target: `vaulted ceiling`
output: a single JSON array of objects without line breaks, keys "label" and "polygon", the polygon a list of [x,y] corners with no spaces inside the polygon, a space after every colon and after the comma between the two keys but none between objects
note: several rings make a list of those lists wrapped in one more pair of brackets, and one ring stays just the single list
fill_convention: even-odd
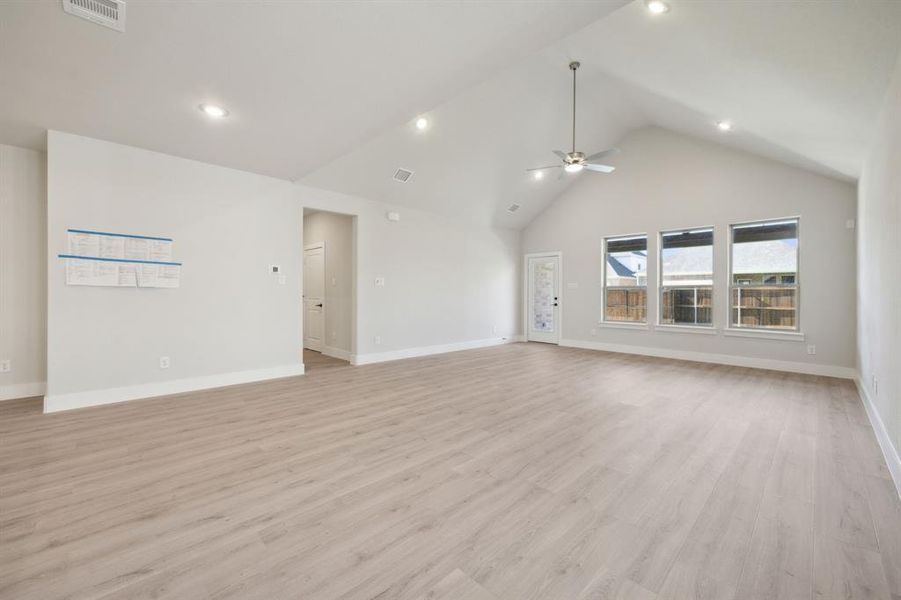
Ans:
[{"label": "vaulted ceiling", "polygon": [[[306,183],[320,187],[434,211],[482,223],[517,228],[524,226],[577,177],[616,177],[590,173],[533,181],[524,169],[556,162],[552,149],[569,149],[571,79],[566,64],[580,59],[578,147],[588,154],[615,144],[632,130],[650,124],[705,138],[838,178],[857,178],[893,66],[901,49],[901,2],[871,0],[723,2],[719,0],[669,0],[670,12],[652,17],[641,1],[373,2],[147,2],[128,2],[127,32],[122,34],[64,14],[58,2],[10,2],[0,4],[0,142],[41,148],[45,129],[58,129]],[[219,102],[232,112],[226,120],[209,121],[196,109],[200,102]],[[391,177],[398,166],[416,171],[409,184],[395,183]],[[719,118],[733,121],[736,129],[724,135],[713,126]],[[430,127],[421,132],[412,125],[418,115],[428,116]],[[523,207],[512,215],[504,209],[514,201]]]}]

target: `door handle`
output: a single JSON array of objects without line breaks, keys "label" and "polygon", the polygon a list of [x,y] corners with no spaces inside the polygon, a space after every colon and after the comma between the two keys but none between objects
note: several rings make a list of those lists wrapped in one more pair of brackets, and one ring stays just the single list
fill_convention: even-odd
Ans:
[{"label": "door handle", "polygon": [[319,308],[323,307],[323,304],[322,303],[319,303],[313,306],[317,307],[321,307]]}]

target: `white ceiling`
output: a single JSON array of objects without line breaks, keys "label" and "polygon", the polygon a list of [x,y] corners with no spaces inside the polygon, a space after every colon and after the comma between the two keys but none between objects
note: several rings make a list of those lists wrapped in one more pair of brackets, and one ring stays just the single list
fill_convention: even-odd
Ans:
[{"label": "white ceiling", "polygon": [[[550,149],[568,149],[570,109],[570,75],[566,65],[573,57],[584,63],[579,72],[579,149],[589,154],[614,144],[632,129],[646,125],[657,125],[745,150],[850,182],[857,178],[901,43],[901,2],[740,2],[671,0],[671,12],[655,17],[635,1],[428,112],[433,128],[420,134],[407,122],[303,178],[304,183],[516,228],[524,227],[577,177],[616,177],[586,172],[538,182],[530,179],[524,169],[554,162]],[[398,184],[390,178],[397,166],[417,172],[410,184]],[[714,127],[719,118],[734,121],[736,130],[724,135]],[[513,216],[503,210],[513,201],[523,205]]]},{"label": "white ceiling", "polygon": [[[553,0],[386,2],[350,1],[191,2],[127,1],[127,31],[123,34],[65,14],[59,1],[0,2],[0,142],[28,147],[43,147],[45,129],[57,129],[289,179],[326,164],[355,145],[493,75],[498,70],[624,5],[626,0],[592,2]],[[213,123],[203,119],[196,106],[202,102],[220,103],[232,111],[228,120]]]},{"label": "white ceiling", "polygon": [[[523,170],[556,161],[550,149],[568,149],[571,87],[568,60],[580,59],[579,149],[589,153],[615,144],[631,130],[651,123],[706,138],[839,178],[856,179],[892,67],[901,49],[901,2],[884,0],[764,1],[670,0],[671,12],[653,18],[640,1],[370,2],[170,2],[147,0],[128,2],[127,33],[121,34],[64,14],[58,2],[0,2],[0,143],[41,148],[47,128],[77,133],[430,210],[480,222],[519,228],[546,207],[576,177],[606,177],[594,172],[535,182]],[[221,122],[208,121],[195,107],[204,101],[224,104],[233,114]],[[417,171],[411,183],[400,185],[390,179],[397,166]],[[733,119],[737,130],[723,135],[712,126],[719,117]],[[416,132],[412,119],[423,112],[432,120],[428,132]],[[503,210],[513,201],[523,205],[514,216]]]}]

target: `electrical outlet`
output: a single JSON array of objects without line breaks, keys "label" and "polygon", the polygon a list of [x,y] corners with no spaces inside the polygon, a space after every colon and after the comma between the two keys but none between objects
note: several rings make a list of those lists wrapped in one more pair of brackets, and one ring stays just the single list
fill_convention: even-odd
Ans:
[{"label": "electrical outlet", "polygon": [[385,285],[385,278],[383,277],[378,277],[374,279],[375,286],[380,287],[384,287]]},{"label": "electrical outlet", "polygon": [[331,339],[336,341],[337,335],[336,331],[332,331],[331,334]]},{"label": "electrical outlet", "polygon": [[285,285],[287,280],[287,276],[281,273],[278,277],[278,283],[281,285]]},{"label": "electrical outlet", "polygon": [[380,336],[374,336],[373,340],[375,345],[379,345],[381,344],[381,340]]},{"label": "electrical outlet", "polygon": [[596,336],[597,334],[597,330],[596,328],[592,328],[590,331],[590,333],[592,336]]},{"label": "electrical outlet", "polygon": [[0,362],[0,373],[7,373],[11,372],[12,368],[10,359],[5,359]]},{"label": "electrical outlet", "polygon": [[491,330],[492,334],[497,334],[498,330],[498,329],[497,325],[493,325]]},{"label": "electrical outlet", "polygon": [[167,356],[163,356],[159,358],[159,368],[162,369],[168,369],[170,366],[170,358]]},{"label": "electrical outlet", "polygon": [[807,354],[810,355],[815,355],[816,353],[816,346],[814,345],[808,345],[807,348]]}]

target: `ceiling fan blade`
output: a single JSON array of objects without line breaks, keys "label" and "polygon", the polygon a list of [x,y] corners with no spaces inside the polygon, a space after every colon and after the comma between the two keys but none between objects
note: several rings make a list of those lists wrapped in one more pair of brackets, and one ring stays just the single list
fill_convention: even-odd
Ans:
[{"label": "ceiling fan blade", "polygon": [[617,148],[610,148],[610,149],[599,152],[585,158],[585,161],[590,162],[608,156],[619,154],[620,150]]},{"label": "ceiling fan blade", "polygon": [[552,152],[556,155],[563,160],[565,160],[567,156],[567,154],[561,151],[557,150],[553,150]]},{"label": "ceiling fan blade", "polygon": [[527,172],[544,170],[551,169],[561,168],[561,165],[551,165],[553,166],[548,166],[532,168],[526,169]]},{"label": "ceiling fan blade", "polygon": [[583,163],[586,169],[598,172],[606,173],[610,173],[614,171],[615,167],[607,165],[603,165]]}]

